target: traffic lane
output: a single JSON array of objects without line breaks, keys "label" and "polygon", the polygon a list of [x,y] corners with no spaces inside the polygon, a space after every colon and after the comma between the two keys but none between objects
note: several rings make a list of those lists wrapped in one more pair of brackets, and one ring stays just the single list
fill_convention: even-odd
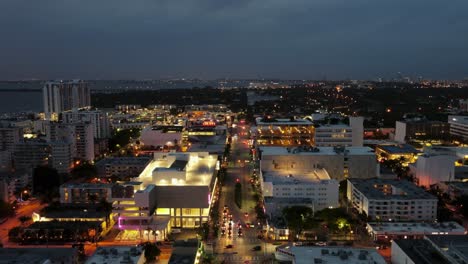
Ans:
[{"label": "traffic lane", "polygon": [[9,230],[17,226],[18,226],[22,225],[18,218],[22,216],[27,216],[31,217],[34,212],[38,212],[47,205],[45,204],[40,204],[40,202],[36,200],[37,201],[33,201],[28,204],[21,205],[20,208],[18,208],[16,212],[16,216],[10,218],[4,223],[0,225],[0,239],[4,247],[8,247],[12,245],[14,245],[14,243],[10,243],[8,240],[8,234]]}]

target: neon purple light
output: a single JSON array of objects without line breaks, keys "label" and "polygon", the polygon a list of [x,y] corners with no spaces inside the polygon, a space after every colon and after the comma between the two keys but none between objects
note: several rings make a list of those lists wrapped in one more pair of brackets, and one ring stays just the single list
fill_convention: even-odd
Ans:
[{"label": "neon purple light", "polygon": [[208,194],[208,205],[212,204],[211,203],[211,194]]}]

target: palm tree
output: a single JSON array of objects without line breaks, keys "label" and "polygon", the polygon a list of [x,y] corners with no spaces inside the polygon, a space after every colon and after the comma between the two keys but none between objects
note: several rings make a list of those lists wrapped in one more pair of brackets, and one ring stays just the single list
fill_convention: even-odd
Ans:
[{"label": "palm tree", "polygon": [[149,242],[150,240],[150,235],[151,231],[154,231],[149,227],[146,228],[148,239],[147,241]]},{"label": "palm tree", "polygon": [[112,208],[112,203],[108,202],[105,198],[102,198],[99,204],[99,209],[105,212],[106,224],[107,227],[109,227],[110,221],[110,215],[112,211],[113,207]]}]

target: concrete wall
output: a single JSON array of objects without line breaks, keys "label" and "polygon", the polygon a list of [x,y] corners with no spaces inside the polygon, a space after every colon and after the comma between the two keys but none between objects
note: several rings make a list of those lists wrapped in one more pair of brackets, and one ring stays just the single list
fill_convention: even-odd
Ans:
[{"label": "concrete wall", "polygon": [[438,156],[420,156],[416,162],[416,177],[418,181],[418,185],[421,186],[428,187],[439,182],[444,181],[454,181],[455,166],[454,162],[458,159],[456,157],[447,155],[440,155]]},{"label": "concrete wall", "polygon": [[209,208],[208,198],[210,191],[208,186],[156,186],[156,203],[158,208]]},{"label": "concrete wall", "polygon": [[394,264],[416,264],[415,262],[411,260],[401,248],[394,242],[392,242],[391,249],[391,263]]}]

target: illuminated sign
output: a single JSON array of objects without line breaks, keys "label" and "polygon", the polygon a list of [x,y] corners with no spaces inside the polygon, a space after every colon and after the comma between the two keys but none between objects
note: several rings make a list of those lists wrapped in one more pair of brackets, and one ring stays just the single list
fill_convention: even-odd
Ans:
[{"label": "illuminated sign", "polygon": [[212,126],[210,127],[215,126],[216,126],[216,122],[212,121],[203,121],[202,126]]}]

